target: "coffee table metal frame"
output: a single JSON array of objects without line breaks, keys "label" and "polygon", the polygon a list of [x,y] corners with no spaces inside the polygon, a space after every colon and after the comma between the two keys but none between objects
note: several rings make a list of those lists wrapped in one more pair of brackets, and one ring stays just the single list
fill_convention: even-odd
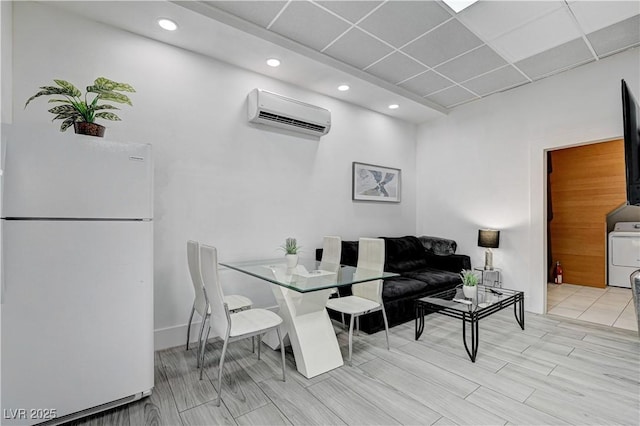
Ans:
[{"label": "coffee table metal frame", "polygon": [[[478,306],[478,299],[467,305],[451,300],[457,298],[464,299],[460,285],[457,288],[438,293],[415,301],[415,340],[419,339],[424,330],[424,319],[426,311],[437,313],[462,320],[462,337],[466,351],[471,361],[475,363],[479,342],[479,320],[513,305],[515,318],[523,331],[525,327],[524,306],[524,292],[506,289],[496,289],[503,295],[494,295],[496,299],[486,306]],[[470,348],[467,342],[466,331],[466,323],[470,323],[471,335]],[[478,292],[491,292],[490,288],[478,285]]]}]

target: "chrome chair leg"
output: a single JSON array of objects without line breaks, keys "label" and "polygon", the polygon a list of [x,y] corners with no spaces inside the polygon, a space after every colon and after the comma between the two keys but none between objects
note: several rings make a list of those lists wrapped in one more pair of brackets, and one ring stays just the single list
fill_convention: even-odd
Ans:
[{"label": "chrome chair leg", "polygon": [[186,348],[187,352],[189,349],[190,335],[190,331],[194,314],[195,310],[195,299],[193,304],[191,312],[189,317],[187,333]]},{"label": "chrome chair leg", "polygon": [[204,344],[200,345],[202,346],[200,352],[199,357],[199,361],[200,375],[199,379],[202,380],[203,376],[204,363],[204,359],[206,344],[210,331],[210,327],[208,327],[207,330],[205,339]]},{"label": "chrome chair leg", "polygon": [[389,338],[388,329],[388,323],[386,313],[384,308],[383,306],[382,311],[385,328],[385,333],[386,337],[387,345],[388,350],[390,350]]},{"label": "chrome chair leg", "polygon": [[[346,329],[345,316],[345,315],[342,311],[341,314],[341,324],[343,329]],[[334,289],[336,290],[335,293],[338,298],[341,297],[338,289]]]},{"label": "chrome chair leg", "polygon": [[216,406],[220,406],[221,399],[222,383],[224,360],[226,353],[228,342],[229,341],[225,339],[221,355],[219,364],[218,385],[218,396],[216,402]]},{"label": "chrome chair leg", "polygon": [[348,361],[350,366],[352,366],[352,360],[351,362],[352,352],[352,341],[353,333],[354,317],[355,316],[351,315],[349,329],[349,346]]},{"label": "chrome chair leg", "polygon": [[261,335],[258,335],[258,343],[257,348],[258,360],[262,359],[261,358]]},{"label": "chrome chair leg", "polygon": [[[204,329],[207,324],[209,316],[210,315],[206,314],[202,321],[198,338],[198,355],[203,345],[203,341],[202,338]],[[198,357],[197,367],[201,366],[200,365],[199,363],[199,359]],[[206,341],[209,337],[205,338],[205,343],[206,345]],[[208,332],[207,335],[208,337]]]}]

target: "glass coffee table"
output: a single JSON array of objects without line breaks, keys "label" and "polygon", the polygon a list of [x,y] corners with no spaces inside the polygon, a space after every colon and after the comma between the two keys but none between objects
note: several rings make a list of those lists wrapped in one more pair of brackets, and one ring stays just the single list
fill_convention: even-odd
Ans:
[{"label": "glass coffee table", "polygon": [[[458,287],[422,298],[415,301],[416,316],[415,323],[415,340],[419,339],[424,330],[424,321],[425,313],[432,312],[462,320],[462,337],[466,351],[472,362],[475,362],[479,341],[479,329],[478,325],[480,320],[494,313],[513,305],[515,319],[524,331],[524,292],[502,288],[485,287],[481,285],[477,285],[477,297],[470,299],[464,297],[462,285]],[[470,348],[467,342],[466,333],[467,323],[470,323],[471,335],[471,341]]]}]

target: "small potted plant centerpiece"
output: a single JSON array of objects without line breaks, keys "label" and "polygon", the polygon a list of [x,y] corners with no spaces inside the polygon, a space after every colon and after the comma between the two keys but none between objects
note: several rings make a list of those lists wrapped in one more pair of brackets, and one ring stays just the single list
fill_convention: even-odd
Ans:
[{"label": "small potted plant centerpiece", "polygon": [[477,274],[472,271],[463,269],[460,274],[461,279],[462,277],[463,289],[463,293],[466,298],[475,299],[477,296],[477,292],[478,278]]},{"label": "small potted plant centerpiece", "polygon": [[[130,84],[116,82],[102,77],[95,79],[94,84],[86,88],[87,93],[83,96],[80,90],[70,83],[64,80],[57,79],[53,80],[57,86],[42,86],[40,91],[27,100],[25,107],[34,99],[41,96],[58,96],[58,98],[49,99],[49,103],[61,103],[47,111],[55,115],[53,120],[63,120],[59,131],[65,131],[73,125],[76,134],[81,134],[102,137],[105,131],[105,127],[94,122],[98,118],[115,121],[121,121],[115,113],[104,110],[118,110],[119,108],[109,104],[98,104],[99,100],[133,105],[128,96],[120,92],[136,92]],[[90,92],[96,96],[90,101],[87,97]]]},{"label": "small potted plant centerpiece", "polygon": [[290,237],[285,239],[285,244],[279,247],[285,251],[285,256],[287,264],[287,268],[292,269],[297,265],[298,261],[298,252],[300,248],[297,244],[297,239]]}]

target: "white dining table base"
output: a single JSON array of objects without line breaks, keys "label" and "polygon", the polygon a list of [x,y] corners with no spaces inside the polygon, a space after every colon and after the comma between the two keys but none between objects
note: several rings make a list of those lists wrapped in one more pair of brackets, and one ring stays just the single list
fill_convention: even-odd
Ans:
[{"label": "white dining table base", "polygon": [[[314,377],[343,365],[343,360],[335,332],[325,306],[331,293],[331,289],[302,293],[272,284],[272,289],[280,309],[278,313],[282,318],[284,330],[290,341],[293,351],[298,372],[308,378]],[[275,350],[279,347],[279,343],[274,333],[265,335],[262,341]]]}]

